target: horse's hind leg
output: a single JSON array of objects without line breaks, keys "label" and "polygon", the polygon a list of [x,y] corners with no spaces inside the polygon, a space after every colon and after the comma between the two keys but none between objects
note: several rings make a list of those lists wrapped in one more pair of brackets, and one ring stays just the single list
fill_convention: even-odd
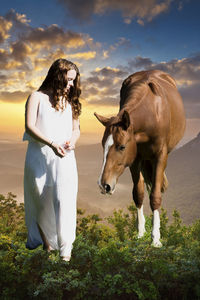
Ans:
[{"label": "horse's hind leg", "polygon": [[134,184],[132,193],[134,202],[135,202],[137,208],[138,226],[138,238],[144,237],[143,236],[145,232],[145,218],[143,213],[143,209],[144,189],[144,180],[141,172],[140,171],[139,162],[135,161],[133,165],[130,168],[131,173],[133,181]]}]

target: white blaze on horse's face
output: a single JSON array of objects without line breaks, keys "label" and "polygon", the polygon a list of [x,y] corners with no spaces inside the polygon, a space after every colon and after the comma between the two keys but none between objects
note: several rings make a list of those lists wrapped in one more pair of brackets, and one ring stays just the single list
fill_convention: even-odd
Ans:
[{"label": "white blaze on horse's face", "polygon": [[136,143],[133,132],[133,127],[130,123],[129,115],[125,110],[122,116],[118,116],[108,119],[102,116],[95,114],[98,120],[105,126],[105,130],[102,142],[104,149],[104,153],[102,169],[100,177],[98,183],[101,189],[102,193],[107,194],[113,194],[119,176],[123,173],[124,169],[132,164],[137,152]]},{"label": "white blaze on horse's face", "polygon": [[102,193],[106,194],[111,194],[114,192],[116,184],[120,175],[121,175],[126,167],[131,165],[135,157],[136,151],[136,146],[135,141],[132,134],[132,130],[124,130],[118,126],[113,126],[110,128],[108,127],[105,131],[103,139],[104,152],[103,163],[101,174],[98,182],[101,189]]},{"label": "white blaze on horse's face", "polygon": [[104,168],[106,163],[107,155],[110,148],[113,144],[114,143],[112,134],[110,134],[107,139],[105,143],[104,150],[103,163],[101,172],[98,182],[100,188],[103,194],[104,192],[105,194],[105,190],[101,183],[102,177],[103,171],[104,173]]}]

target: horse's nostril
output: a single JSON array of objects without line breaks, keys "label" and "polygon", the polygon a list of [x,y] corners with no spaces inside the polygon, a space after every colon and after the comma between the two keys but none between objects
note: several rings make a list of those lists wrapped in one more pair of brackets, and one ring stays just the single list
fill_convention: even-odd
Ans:
[{"label": "horse's nostril", "polygon": [[107,193],[110,192],[111,188],[110,185],[106,184],[105,183],[104,187]]}]

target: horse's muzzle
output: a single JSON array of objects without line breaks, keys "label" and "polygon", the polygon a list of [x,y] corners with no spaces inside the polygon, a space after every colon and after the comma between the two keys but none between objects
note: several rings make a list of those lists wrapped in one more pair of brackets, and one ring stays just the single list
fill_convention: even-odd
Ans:
[{"label": "horse's muzzle", "polygon": [[104,184],[104,191],[105,189],[106,193],[110,193],[111,192],[111,188],[109,184]]},{"label": "horse's muzzle", "polygon": [[114,193],[116,183],[115,180],[113,182],[109,183],[108,183],[104,181],[102,183],[101,179],[101,177],[98,181],[98,184],[102,194],[111,194],[109,195],[113,194],[113,191]]},{"label": "horse's muzzle", "polygon": [[113,190],[109,184],[105,184],[103,185],[99,185],[100,189],[102,194],[108,194],[112,195],[114,191],[114,187]]}]

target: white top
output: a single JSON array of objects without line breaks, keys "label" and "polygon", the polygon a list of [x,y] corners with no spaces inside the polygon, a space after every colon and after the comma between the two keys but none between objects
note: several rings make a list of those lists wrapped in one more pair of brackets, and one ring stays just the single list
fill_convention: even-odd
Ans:
[{"label": "white top", "polygon": [[[65,110],[61,111],[62,110],[57,111],[51,104],[47,95],[41,92],[37,91],[33,93],[36,93],[40,99],[36,124],[36,126],[48,139],[53,141],[59,144],[63,144],[71,139],[72,133],[72,126],[73,122],[72,117],[72,111],[71,104],[67,103]],[[25,131],[23,138],[24,141],[27,140],[30,142],[38,142]]]}]

